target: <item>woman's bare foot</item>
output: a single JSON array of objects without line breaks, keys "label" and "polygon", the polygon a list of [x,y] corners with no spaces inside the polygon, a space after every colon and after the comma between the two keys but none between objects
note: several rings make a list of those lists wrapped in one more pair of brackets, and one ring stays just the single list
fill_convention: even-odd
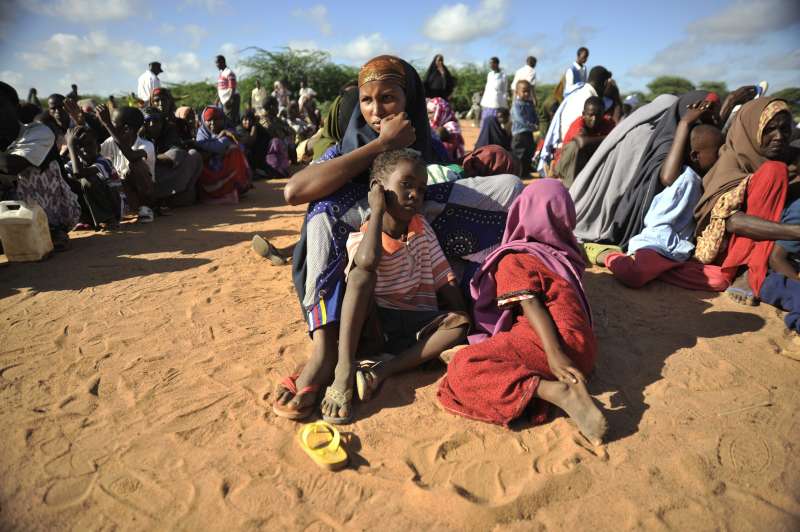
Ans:
[{"label": "woman's bare foot", "polygon": [[585,386],[582,382],[568,384],[556,381],[541,380],[535,394],[542,399],[554,404],[566,412],[576,423],[581,433],[594,445],[600,445],[607,430],[607,423],[602,413],[594,403]]},{"label": "woman's bare foot", "polygon": [[753,292],[749,284],[747,271],[746,271],[736,278],[730,287],[726,290],[726,294],[733,300],[741,305],[752,306],[757,306],[759,303],[758,299]]}]

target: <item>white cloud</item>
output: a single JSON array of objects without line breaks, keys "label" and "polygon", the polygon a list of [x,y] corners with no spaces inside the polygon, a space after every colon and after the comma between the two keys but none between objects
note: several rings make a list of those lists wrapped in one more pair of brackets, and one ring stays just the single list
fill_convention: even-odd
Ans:
[{"label": "white cloud", "polygon": [[13,86],[17,86],[21,83],[23,78],[22,74],[14,71],[8,70],[0,71],[0,79],[9,84]]},{"label": "white cloud", "polygon": [[368,35],[362,35],[347,43],[335,48],[334,55],[340,56],[351,61],[364,61],[376,56],[390,52],[391,48],[389,44],[380,33],[373,33]]},{"label": "white cloud", "polygon": [[33,70],[45,70],[93,60],[109,46],[109,40],[104,32],[91,32],[87,36],[81,37],[72,34],[56,33],[47,40],[37,46],[35,52],[22,52],[18,54]]},{"label": "white cloud", "polygon": [[771,32],[783,30],[800,23],[800,4],[795,0],[760,0],[756,2],[749,0],[738,0],[733,4],[715,14],[691,23],[688,27],[688,32],[691,36],[713,42],[751,42]]},{"label": "white cloud", "polygon": [[[794,0],[763,0],[756,2],[738,0],[717,14],[700,19],[689,24],[686,30],[686,37],[672,43],[657,52],[650,62],[632,67],[629,72],[630,76],[642,78],[671,74],[677,74],[696,79],[711,79],[724,76],[727,72],[723,65],[712,66],[701,63],[709,50],[720,47],[747,44],[752,45],[763,41],[764,37],[800,25],[800,5]],[[760,64],[762,69],[769,69],[769,65]],[[785,62],[783,68],[787,68]]]},{"label": "white cloud", "polygon": [[175,32],[177,28],[174,25],[166,23],[162,23],[159,28],[159,32],[163,35],[167,35],[171,34]]},{"label": "white cloud", "polygon": [[317,4],[307,9],[297,9],[292,12],[293,16],[303,18],[308,18],[319,27],[320,32],[324,35],[332,35],[332,26],[328,20],[328,14],[327,7],[321,4]]},{"label": "white cloud", "polygon": [[193,52],[182,52],[175,55],[165,66],[165,72],[159,76],[163,81],[170,82],[195,81],[203,78],[203,75],[212,71],[213,66],[209,64],[203,65],[199,57]]},{"label": "white cloud", "polygon": [[190,40],[190,47],[193,49],[197,49],[201,43],[204,38],[208,36],[208,31],[201,27],[197,25],[193,24],[188,24],[183,27],[183,32],[189,36]]},{"label": "white cloud", "polygon": [[240,51],[240,47],[235,44],[231,43],[225,43],[220,46],[218,50],[221,55],[224,55],[228,64],[234,64],[239,58]]},{"label": "white cloud", "polygon": [[318,50],[319,47],[316,41],[312,40],[290,40],[287,45],[290,49],[295,50]]},{"label": "white cloud", "polygon": [[131,17],[139,13],[142,7],[140,0],[57,0],[53,2],[47,2],[43,0],[26,0],[20,4],[37,13],[57,17],[63,17],[69,20],[79,22],[89,20],[95,21],[110,20],[119,20]]},{"label": "white cloud", "polygon": [[437,11],[424,25],[424,32],[426,36],[433,40],[445,42],[465,42],[490,35],[502,28],[506,21],[506,11],[509,4],[507,0],[481,0],[476,10],[462,3],[444,6]]}]

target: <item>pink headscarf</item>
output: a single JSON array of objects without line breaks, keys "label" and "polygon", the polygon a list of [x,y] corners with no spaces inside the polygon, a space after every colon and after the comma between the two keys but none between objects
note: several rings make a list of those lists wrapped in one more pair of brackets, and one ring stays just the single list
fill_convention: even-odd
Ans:
[{"label": "pink headscarf", "polygon": [[495,278],[496,268],[502,257],[509,252],[526,253],[533,256],[553,272],[571,284],[580,297],[583,308],[591,322],[591,311],[581,281],[586,264],[580,247],[573,234],[576,222],[576,216],[574,204],[567,190],[558,179],[539,179],[528,185],[510,207],[501,246],[488,256],[470,283],[471,295],[475,302],[473,313],[477,332],[468,338],[472,345],[500,332],[510,330],[513,323],[513,310],[500,310],[497,305],[497,288]]},{"label": "pink headscarf", "polygon": [[449,130],[454,124],[460,134],[460,127],[454,113],[446,100],[440,97],[436,97],[427,99],[427,109],[429,113],[429,122],[432,129],[441,127],[445,127]]}]

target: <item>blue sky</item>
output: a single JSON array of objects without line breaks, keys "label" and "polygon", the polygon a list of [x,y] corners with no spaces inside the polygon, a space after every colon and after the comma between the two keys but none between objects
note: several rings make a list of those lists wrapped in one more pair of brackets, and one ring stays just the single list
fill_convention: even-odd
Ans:
[{"label": "blue sky", "polygon": [[129,92],[136,89],[136,79],[151,60],[161,60],[165,71],[160,78],[169,82],[216,78],[213,56],[224,52],[233,68],[251,45],[273,50],[285,46],[326,50],[339,63],[360,64],[374,55],[389,52],[426,65],[436,52],[444,53],[447,63],[485,62],[493,54],[501,58],[501,65],[511,74],[530,53],[539,57],[538,76],[542,82],[555,82],[581,44],[590,47],[589,66],[601,64],[612,70],[623,93],[644,88],[653,77],[663,74],[683,75],[693,81],[724,80],[731,87],[767,79],[774,89],[800,85],[800,3],[796,0],[674,0],[670,2],[535,2],[528,0],[403,1],[399,2],[311,1],[285,3],[269,0],[2,0],[4,7],[0,20],[0,79],[13,84],[23,96],[32,85],[43,95],[68,91],[72,81],[85,93]]}]

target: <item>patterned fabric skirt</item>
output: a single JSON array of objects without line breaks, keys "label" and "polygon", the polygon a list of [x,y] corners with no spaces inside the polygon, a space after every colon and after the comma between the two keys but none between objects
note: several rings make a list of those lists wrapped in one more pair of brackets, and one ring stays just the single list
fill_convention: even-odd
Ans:
[{"label": "patterned fabric skirt", "polygon": [[[369,212],[367,197],[368,189],[366,184],[349,183],[329,197],[310,204],[293,258],[293,279],[310,331],[339,320],[342,299],[344,294],[344,271],[347,261],[346,243],[349,233],[356,231],[365,221]],[[485,257],[500,243],[505,226],[508,208],[524,187],[521,181],[514,175],[498,175],[494,176],[468,178],[429,186],[422,213],[431,225],[452,268],[465,288]]]},{"label": "patterned fabric skirt", "polygon": [[49,226],[55,227],[69,231],[78,223],[81,215],[81,209],[78,197],[70,188],[68,184],[62,177],[59,165],[56,160],[52,160],[43,170],[32,166],[19,176],[16,192],[17,199],[29,203],[36,203],[40,205],[47,215]]}]

